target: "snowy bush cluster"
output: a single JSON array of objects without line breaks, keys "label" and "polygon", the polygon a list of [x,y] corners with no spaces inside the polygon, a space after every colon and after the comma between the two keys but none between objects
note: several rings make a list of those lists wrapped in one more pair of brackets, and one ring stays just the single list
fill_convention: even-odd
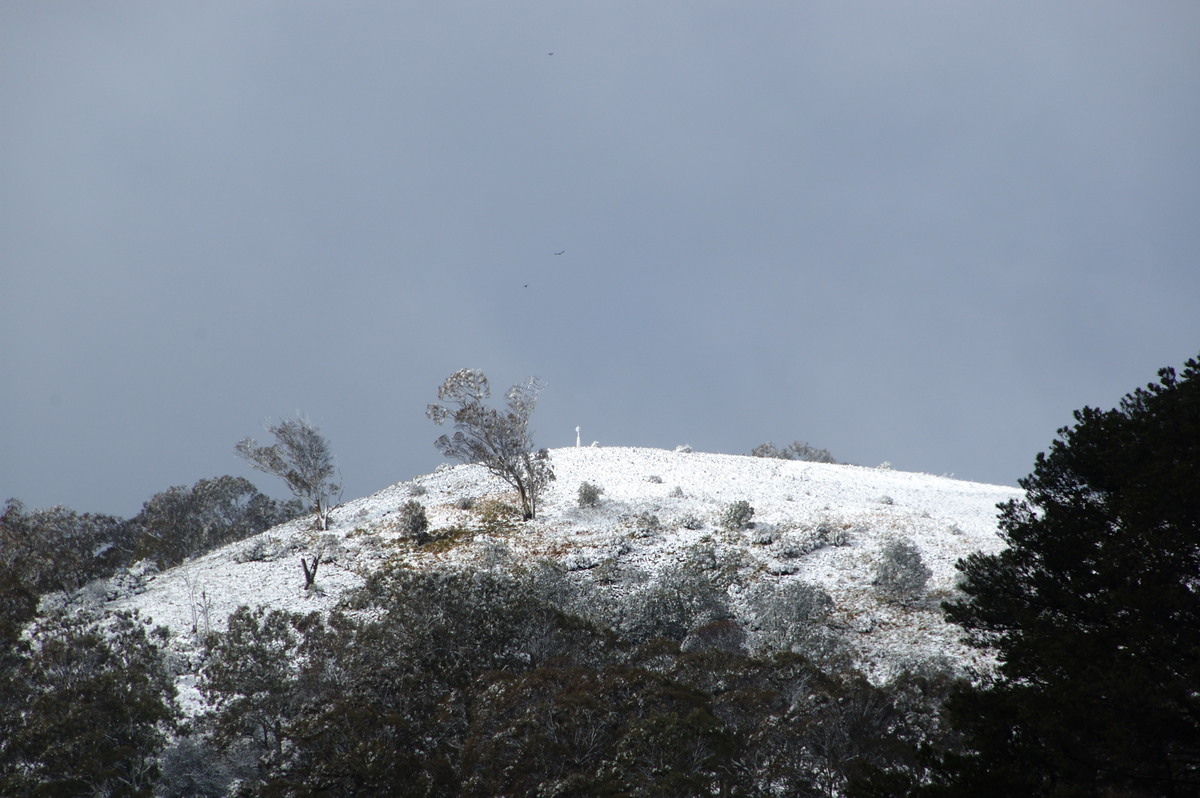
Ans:
[{"label": "snowy bush cluster", "polygon": [[579,484],[578,493],[578,505],[582,508],[592,508],[598,506],[603,489],[589,482],[585,481]]}]

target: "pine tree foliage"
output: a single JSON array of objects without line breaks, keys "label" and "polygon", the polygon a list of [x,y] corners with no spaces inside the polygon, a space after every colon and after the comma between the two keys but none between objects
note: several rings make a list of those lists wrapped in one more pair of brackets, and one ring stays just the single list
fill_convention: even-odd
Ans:
[{"label": "pine tree foliage", "polygon": [[445,456],[466,463],[479,463],[518,491],[524,518],[528,521],[536,516],[538,499],[548,483],[555,478],[547,449],[534,450],[529,422],[542,388],[541,382],[534,377],[511,387],[506,394],[507,411],[498,410],[484,404],[490,396],[490,385],[484,373],[475,369],[462,369],[449,377],[438,390],[438,399],[449,404],[429,404],[426,415],[438,425],[452,420],[455,428],[453,435],[441,435],[434,444]]},{"label": "pine tree foliage", "polygon": [[1114,410],[1081,409],[1046,453],[1038,455],[1032,475],[1020,481],[1028,498],[1002,506],[1000,525],[1010,547],[995,556],[975,555],[960,564],[967,598],[945,606],[948,617],[967,628],[976,644],[996,647],[1001,661],[999,679],[989,690],[961,693],[951,705],[967,739],[963,751],[946,758],[942,782],[950,794],[1179,796],[1200,794],[1200,363],[1191,359],[1180,374],[1164,368],[1157,383],[1131,393]]}]

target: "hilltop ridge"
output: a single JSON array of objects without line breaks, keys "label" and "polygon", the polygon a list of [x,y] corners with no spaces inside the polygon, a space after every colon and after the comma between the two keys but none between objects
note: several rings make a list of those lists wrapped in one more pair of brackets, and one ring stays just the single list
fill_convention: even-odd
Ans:
[{"label": "hilltop ridge", "polygon": [[[495,513],[509,499],[509,487],[478,464],[447,466],[335,508],[328,532],[312,531],[310,519],[298,519],[119,588],[112,609],[134,609],[171,630],[172,644],[185,658],[205,631],[220,631],[228,615],[241,604],[297,611],[326,610],[385,563],[422,567],[522,568],[544,561],[556,563],[585,591],[612,584],[614,573],[635,574],[641,582],[702,552],[737,568],[729,592],[732,606],[745,610],[755,585],[800,581],[822,588],[833,601],[825,626],[838,636],[854,664],[876,681],[915,661],[936,659],[971,671],[987,668],[989,660],[960,643],[961,631],[942,620],[939,602],[955,594],[955,561],[976,551],[995,552],[1003,546],[996,527],[996,504],[1021,496],[1019,489],[894,470],[733,455],[626,447],[583,447],[550,450],[557,479],[546,488],[537,519],[523,524]],[[872,584],[883,545],[899,537],[913,542],[931,573],[922,599],[902,603],[887,599]],[[404,535],[402,520],[404,504],[418,501],[426,512],[434,543],[419,547]],[[729,531],[720,524],[724,509],[741,500],[754,509],[752,528]],[[314,589],[305,590],[300,558],[322,557]],[[597,507],[580,507],[577,492],[584,481],[602,489]]]}]

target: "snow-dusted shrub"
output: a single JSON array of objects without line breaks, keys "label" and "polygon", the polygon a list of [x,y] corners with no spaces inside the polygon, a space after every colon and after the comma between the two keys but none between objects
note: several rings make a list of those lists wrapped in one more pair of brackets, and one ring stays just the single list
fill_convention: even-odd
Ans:
[{"label": "snow-dusted shrub", "polygon": [[769,442],[762,444],[751,451],[751,456],[765,457],[834,464],[837,462],[827,449],[820,449],[805,442],[795,441],[781,449],[777,448],[773,443]]},{"label": "snow-dusted shrub", "polygon": [[603,492],[603,488],[586,481],[580,484],[578,491],[578,505],[582,508],[592,508],[598,506],[600,502],[600,498]]},{"label": "snow-dusted shrub", "polygon": [[482,569],[489,570],[504,569],[511,565],[512,559],[511,548],[501,541],[491,540],[485,540],[476,553],[476,560]]},{"label": "snow-dusted shrub", "polygon": [[668,495],[672,498],[686,498],[682,487],[677,485],[672,490]]},{"label": "snow-dusted shrub", "polygon": [[596,567],[602,563],[605,558],[600,552],[593,550],[579,550],[567,554],[563,559],[562,563],[567,571],[572,572],[591,569]]},{"label": "snow-dusted shrub", "polygon": [[458,510],[468,511],[473,510],[476,504],[476,498],[469,496],[461,496],[455,500],[454,505]]},{"label": "snow-dusted shrub", "polygon": [[679,453],[690,453],[693,451],[692,447],[688,444],[681,444],[676,447],[675,451]]},{"label": "snow-dusted shrub", "polygon": [[777,534],[776,530],[773,526],[765,525],[759,525],[755,527],[751,540],[752,544],[759,545],[769,545],[775,542]]},{"label": "snow-dusted shrub", "polygon": [[479,519],[478,532],[489,535],[502,536],[514,533],[517,528],[516,523],[522,516],[522,510],[498,500],[488,500],[477,505],[476,510]]},{"label": "snow-dusted shrub", "polygon": [[400,509],[399,530],[407,538],[411,539],[419,545],[429,541],[429,522],[424,505],[413,499],[408,501]]},{"label": "snow-dusted shrub", "polygon": [[728,594],[718,574],[700,567],[694,562],[686,561],[681,564],[666,568],[642,590],[624,600],[623,617],[619,630],[634,641],[642,642],[658,638],[667,638],[680,641],[691,631],[716,621],[732,617]]},{"label": "snow-dusted shrub", "polygon": [[409,496],[416,497],[427,495],[427,489],[424,485],[417,483],[413,483],[408,488],[407,492]]},{"label": "snow-dusted shrub", "polygon": [[316,552],[323,562],[336,562],[341,558],[345,558],[346,552],[342,537],[334,534],[326,533],[320,535],[313,543],[310,549]]},{"label": "snow-dusted shrub", "polygon": [[547,559],[543,559],[533,563],[525,573],[531,593],[547,604],[567,613],[580,614],[577,609],[582,602],[587,600],[579,585],[568,576],[568,570],[562,563]]},{"label": "snow-dusted shrub", "polygon": [[749,606],[750,624],[755,633],[755,649],[762,654],[784,651],[804,651],[807,644],[817,642],[823,629],[822,623],[832,610],[834,605],[831,597],[821,587],[801,581],[791,581],[780,585],[760,582],[751,592]]},{"label": "snow-dusted shrub", "polygon": [[891,599],[903,602],[915,600],[924,594],[925,589],[932,572],[923,562],[919,548],[908,538],[897,538],[886,543],[882,551],[880,559],[876,564],[873,583],[877,589]]},{"label": "snow-dusted shrub", "polygon": [[645,480],[648,482],[654,484],[662,484],[663,480],[661,476],[655,475],[651,475]]},{"label": "snow-dusted shrub", "polygon": [[704,524],[703,520],[693,513],[688,513],[681,518],[678,522],[678,525],[683,528],[690,530],[697,530],[703,528]]},{"label": "snow-dusted shrub", "polygon": [[686,551],[686,562],[690,565],[703,571],[712,571],[718,568],[722,564],[715,549],[710,545],[705,545],[701,544],[692,547]]},{"label": "snow-dusted shrub", "polygon": [[633,533],[635,537],[643,538],[652,537],[662,531],[662,524],[659,518],[656,514],[649,512],[643,512],[631,518],[627,519],[627,523],[633,528]]},{"label": "snow-dusted shrub", "polygon": [[258,562],[267,562],[272,561],[294,549],[294,545],[285,542],[273,535],[261,535],[252,539],[235,554],[235,561],[239,563]]},{"label": "snow-dusted shrub", "polygon": [[719,520],[720,526],[729,531],[738,531],[750,528],[754,525],[751,519],[755,512],[753,507],[745,500],[740,500],[727,506],[723,511]]}]

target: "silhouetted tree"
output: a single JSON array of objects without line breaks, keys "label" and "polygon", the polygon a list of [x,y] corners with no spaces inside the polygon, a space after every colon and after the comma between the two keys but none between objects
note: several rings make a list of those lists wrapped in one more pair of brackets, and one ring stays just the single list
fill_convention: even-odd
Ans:
[{"label": "silhouetted tree", "polygon": [[538,498],[549,481],[555,479],[547,449],[534,450],[528,424],[542,387],[536,377],[511,387],[506,394],[507,412],[485,406],[484,401],[490,397],[490,387],[486,376],[478,369],[462,369],[449,377],[438,390],[438,399],[451,405],[429,404],[426,415],[439,425],[448,420],[453,422],[456,431],[451,436],[441,435],[434,444],[446,456],[467,463],[478,463],[513,487],[519,494],[524,519],[529,520],[536,516]]},{"label": "silhouetted tree", "polygon": [[1003,505],[999,523],[1010,547],[995,555],[973,555],[960,564],[966,598],[945,606],[949,618],[967,629],[976,645],[995,647],[1001,660],[998,678],[983,690],[963,690],[950,700],[951,716],[964,736],[961,749],[944,754],[930,795],[1055,795],[1192,796],[1200,794],[1200,363],[1192,359],[1178,377],[1172,368],[1159,371],[1160,381],[1125,397],[1117,410],[1077,410],[1074,426],[1061,428],[1048,453],[1038,454],[1032,475],[1020,481],[1027,498]]}]

